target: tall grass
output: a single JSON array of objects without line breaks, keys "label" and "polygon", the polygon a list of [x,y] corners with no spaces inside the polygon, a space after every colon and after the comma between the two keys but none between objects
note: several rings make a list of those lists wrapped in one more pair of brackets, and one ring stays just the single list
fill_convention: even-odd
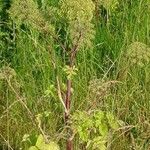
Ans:
[{"label": "tall grass", "polygon": [[[125,127],[114,134],[112,139],[108,145],[110,149],[117,150],[127,150],[131,149],[142,150],[146,150],[150,149],[150,77],[150,64],[146,64],[142,67],[136,66],[131,66],[129,59],[125,58],[128,50],[128,46],[132,43],[138,41],[147,44],[150,48],[150,5],[148,0],[120,0],[118,8],[114,11],[110,12],[108,21],[100,10],[98,18],[93,21],[95,22],[96,34],[93,49],[83,50],[79,51],[77,56],[76,65],[78,69],[78,73],[73,82],[73,95],[71,107],[71,112],[78,110],[88,110],[94,102],[93,109],[99,109],[113,112],[117,117],[125,123]],[[36,135],[41,134],[37,125],[33,125],[33,120],[31,115],[36,116],[45,112],[49,114],[47,117],[41,117],[43,132],[60,145],[61,150],[65,150],[65,126],[64,119],[62,114],[64,110],[57,96],[55,98],[55,88],[51,89],[53,94],[47,96],[45,92],[53,86],[56,87],[56,76],[59,75],[61,89],[65,81],[65,75],[62,68],[66,60],[63,56],[63,52],[55,45],[51,44],[51,39],[43,35],[41,36],[37,31],[33,30],[27,31],[22,28],[18,31],[15,30],[10,20],[1,15],[0,49],[0,65],[1,69],[0,73],[0,77],[3,78],[0,82],[0,149],[4,150],[9,149],[19,150],[19,148],[28,149],[30,143],[22,141],[24,135],[29,134],[34,144],[36,140]],[[103,80],[104,82],[113,81],[119,81],[109,89],[106,95],[98,98],[94,95],[88,97],[91,91],[89,89],[89,82],[95,79]],[[82,149],[80,146],[80,141],[77,135],[74,140],[74,150]],[[53,5],[57,5],[57,1],[51,1]],[[3,4],[3,12],[6,11]],[[56,68],[53,67],[55,63]],[[30,110],[31,114],[27,111]],[[24,103],[26,107],[22,104]]]}]

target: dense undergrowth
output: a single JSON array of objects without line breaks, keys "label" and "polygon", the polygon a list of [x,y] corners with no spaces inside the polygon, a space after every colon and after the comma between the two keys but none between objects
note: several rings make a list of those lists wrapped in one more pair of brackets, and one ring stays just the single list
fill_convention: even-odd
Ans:
[{"label": "dense undergrowth", "polygon": [[[66,150],[66,142],[68,138],[72,140],[74,150],[106,150],[150,150],[150,0],[109,0],[105,1],[101,0],[59,0],[1,0],[0,3],[0,149],[5,150],[17,150],[21,149],[26,150],[34,146],[33,150],[39,149],[44,150],[58,149],[62,150]],[[67,88],[66,81],[72,81],[72,86],[70,90],[71,95],[71,104],[69,109],[64,106]],[[67,122],[65,113],[70,113]],[[69,54],[73,51],[77,52],[73,56]],[[52,141],[48,144],[44,143],[44,140]]]}]

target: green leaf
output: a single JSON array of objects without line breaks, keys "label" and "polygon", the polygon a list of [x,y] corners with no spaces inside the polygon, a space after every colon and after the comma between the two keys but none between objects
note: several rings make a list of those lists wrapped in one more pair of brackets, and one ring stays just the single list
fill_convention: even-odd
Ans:
[{"label": "green leaf", "polygon": [[118,129],[119,127],[118,121],[114,116],[112,113],[108,112],[106,115],[106,116],[108,120],[108,122],[111,128],[114,129]]},{"label": "green leaf", "polygon": [[99,150],[106,150],[107,149],[105,145],[100,145],[99,148]]},{"label": "green leaf", "polygon": [[39,150],[34,146],[32,146],[28,149],[31,150]]},{"label": "green leaf", "polygon": [[49,148],[46,150],[60,150],[59,146],[54,142],[49,142],[51,143],[47,144],[47,148]]},{"label": "green leaf", "polygon": [[38,145],[38,149],[41,150],[60,150],[58,145],[56,143],[52,142],[48,143],[50,144],[45,144],[45,143],[40,145],[39,147]]},{"label": "green leaf", "polygon": [[107,124],[103,123],[102,123],[100,124],[99,125],[99,131],[102,136],[106,136],[108,133],[108,128]]},{"label": "green leaf", "polygon": [[96,112],[94,116],[95,120],[95,124],[96,128],[98,128],[100,133],[102,136],[106,136],[108,133],[108,129],[107,122],[106,121],[104,112],[100,111]]},{"label": "green leaf", "polygon": [[68,79],[72,79],[72,77],[74,77],[77,73],[78,69],[74,66],[73,67],[67,66],[66,65],[63,69],[63,70],[66,74]]},{"label": "green leaf", "polygon": [[88,137],[89,135],[87,131],[85,130],[79,132],[78,130],[79,135],[81,140],[87,142],[88,141]]},{"label": "green leaf", "polygon": [[32,146],[29,150],[60,150],[58,145],[54,142],[49,142],[51,143],[46,144],[44,140],[44,137],[40,134],[38,137],[36,144],[36,146]]},{"label": "green leaf", "polygon": [[103,119],[104,121],[105,115],[103,111],[99,111],[94,114],[95,120],[99,120],[101,122]]},{"label": "green leaf", "polygon": [[44,146],[45,146],[45,144],[44,137],[40,134],[38,137],[36,144],[37,147],[40,148]]},{"label": "green leaf", "polygon": [[93,140],[93,147],[91,148],[101,150],[106,150],[106,145],[105,147],[107,140],[106,142],[106,138],[103,136],[97,136],[99,137],[95,137]]},{"label": "green leaf", "polygon": [[53,96],[51,97],[56,98],[56,89],[54,85],[52,83],[44,93],[44,96],[46,97]]}]

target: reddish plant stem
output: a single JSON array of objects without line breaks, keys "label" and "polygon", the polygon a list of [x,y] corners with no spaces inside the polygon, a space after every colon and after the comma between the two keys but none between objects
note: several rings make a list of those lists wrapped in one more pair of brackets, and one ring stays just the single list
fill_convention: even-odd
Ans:
[{"label": "reddish plant stem", "polygon": [[[73,47],[70,54],[70,60],[69,64],[70,68],[73,68],[76,55],[76,54],[78,50],[79,45],[81,37],[81,33],[80,33],[78,38],[77,41],[77,42]],[[67,84],[66,99],[65,104],[68,111],[69,112],[70,112],[71,98],[71,93],[72,83],[71,79],[67,79]],[[67,140],[66,146],[66,150],[73,150],[73,140],[69,138]],[[65,113],[65,120],[66,124],[68,124],[69,116],[70,115]]]},{"label": "reddish plant stem", "polygon": [[[71,97],[71,89],[72,83],[70,79],[68,80],[67,81],[67,86],[66,97],[66,101],[65,102],[66,108],[68,111],[68,113],[70,109]],[[68,115],[70,115],[65,113],[65,120],[67,123],[68,119]]]},{"label": "reddish plant stem", "polygon": [[[67,84],[66,99],[65,104],[68,111],[69,112],[70,111],[71,97],[71,91],[72,83],[71,79],[67,79]],[[69,63],[70,68],[73,68],[76,54],[78,49],[79,43],[81,36],[81,32],[78,38],[77,42],[72,49],[70,55],[70,63],[69,61],[70,65]],[[65,119],[66,123],[68,119],[68,115],[70,115],[65,113]]]},{"label": "reddish plant stem", "polygon": [[[70,111],[71,97],[71,91],[72,83],[71,79],[68,79],[67,82],[67,87],[66,96],[66,100],[65,104],[68,111],[69,113]],[[66,150],[73,150],[73,142],[74,141],[70,140],[70,138],[68,138],[66,144]],[[66,124],[68,124],[69,116],[70,115],[65,113],[65,120]],[[70,66],[71,68],[71,64],[72,64],[71,62]]]},{"label": "reddish plant stem", "polygon": [[67,142],[67,147],[66,145],[67,149],[68,150],[73,150],[73,144],[72,140],[68,139]]},{"label": "reddish plant stem", "polygon": [[[66,96],[66,100],[65,104],[68,111],[69,113],[70,109],[71,97],[71,89],[72,83],[70,79],[68,79],[67,82],[67,89]],[[66,150],[73,150],[73,141],[68,138],[66,144]],[[68,122],[69,118],[69,114],[66,114],[65,112],[65,119],[66,125]]]}]

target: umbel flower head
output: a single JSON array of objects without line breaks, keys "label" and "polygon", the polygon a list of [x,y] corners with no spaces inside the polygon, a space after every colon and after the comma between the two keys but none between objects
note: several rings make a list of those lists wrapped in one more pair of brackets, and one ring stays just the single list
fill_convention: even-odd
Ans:
[{"label": "umbel flower head", "polygon": [[135,42],[130,45],[129,46],[127,52],[127,56],[129,60],[132,65],[137,65],[141,67],[150,62],[150,49],[146,44],[139,42]]},{"label": "umbel flower head", "polygon": [[91,80],[89,83],[89,91],[92,97],[95,96],[93,97],[101,98],[107,96],[112,86],[113,87],[116,83],[120,83],[117,81],[112,81],[114,80],[110,81],[106,81],[99,79],[93,79],[95,80]]},{"label": "umbel flower head", "polygon": [[9,9],[10,16],[19,27],[23,22],[25,25],[32,26],[34,28],[35,28],[41,31],[46,31],[48,32],[53,30],[53,27],[45,21],[45,20],[40,12],[38,8],[38,4],[36,3],[32,0],[13,0],[10,10]]},{"label": "umbel flower head", "polygon": [[61,16],[67,21],[68,27],[67,31],[69,35],[69,38],[73,46],[74,45],[78,42],[78,41],[80,37],[80,46],[83,47],[81,46],[91,47],[92,43],[93,42],[91,42],[94,37],[95,33],[94,28],[93,30],[94,26],[92,23],[93,14],[95,9],[95,6],[92,0],[61,0],[60,2]]}]

